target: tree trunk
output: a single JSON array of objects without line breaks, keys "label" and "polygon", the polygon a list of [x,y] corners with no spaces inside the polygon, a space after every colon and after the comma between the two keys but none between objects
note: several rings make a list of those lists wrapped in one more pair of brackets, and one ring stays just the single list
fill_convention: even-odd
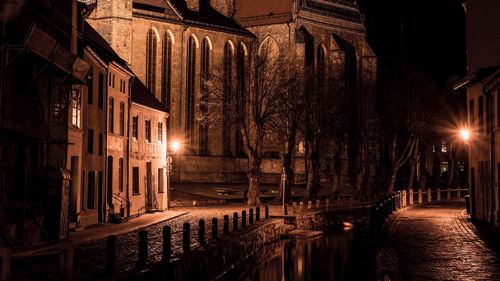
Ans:
[{"label": "tree trunk", "polygon": [[399,169],[397,166],[393,166],[391,169],[391,170],[388,187],[387,188],[387,194],[391,194],[393,192],[396,179],[397,174]]},{"label": "tree trunk", "polygon": [[409,189],[412,189],[414,185],[414,181],[416,170],[417,159],[418,153],[418,140],[416,144],[412,154],[412,156],[410,160],[410,170],[408,186]]},{"label": "tree trunk", "polygon": [[261,159],[250,154],[248,156],[248,175],[249,185],[247,195],[247,205],[253,206],[259,204],[260,202],[259,196],[260,192],[261,168],[260,170]]},{"label": "tree trunk", "polygon": [[[285,171],[286,178],[285,193],[285,202],[289,201],[291,197],[291,189],[293,178],[293,170],[292,166],[293,150],[295,146],[297,126],[293,125],[289,128],[288,132],[285,146],[285,150],[283,155],[282,164]],[[283,194],[282,185],[280,185],[280,199],[283,200]]]},{"label": "tree trunk", "polygon": [[309,200],[315,200],[319,192],[320,186],[320,167],[319,146],[320,148],[319,141],[319,136],[313,136],[311,140],[305,140],[309,142],[308,149],[309,147],[307,158],[307,164],[306,162],[308,172],[307,177],[306,194]]}]

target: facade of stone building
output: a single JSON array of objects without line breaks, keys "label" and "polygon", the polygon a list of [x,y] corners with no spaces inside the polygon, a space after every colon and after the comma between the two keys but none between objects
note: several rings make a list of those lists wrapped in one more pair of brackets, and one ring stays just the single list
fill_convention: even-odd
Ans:
[{"label": "facade of stone building", "polygon": [[467,22],[467,51],[468,75],[455,84],[455,90],[463,89],[466,93],[467,113],[467,120],[466,124],[472,133],[466,145],[468,150],[468,177],[471,213],[472,217],[498,226],[500,222],[500,194],[499,190],[500,174],[500,148],[499,144],[500,134],[498,130],[500,126],[500,51],[499,47],[500,30],[485,28],[483,26],[494,26],[500,22],[496,13],[498,9],[498,2],[489,0],[487,1],[467,1],[464,5]]},{"label": "facade of stone building", "polygon": [[[280,52],[297,57],[297,61],[320,56],[327,66],[327,71],[338,71],[340,79],[355,99],[356,105],[352,114],[358,116],[359,123],[371,117],[362,115],[370,110],[374,97],[368,94],[358,97],[354,93],[363,87],[372,87],[376,77],[376,58],[365,40],[365,27],[356,1],[294,1],[164,0],[139,0],[131,1],[101,0],[88,21],[128,63],[130,67],[163,104],[170,116],[167,126],[171,139],[179,139],[184,144],[173,162],[173,180],[177,182],[245,182],[247,166],[236,131],[222,126],[204,126],[197,118],[204,109],[200,101],[205,97],[200,82],[221,66],[229,56],[245,60],[265,41],[278,45]],[[267,143],[266,148],[267,159],[262,162],[263,182],[275,183],[279,180],[281,168],[278,146]],[[303,174],[303,161],[298,157],[294,165],[298,174]],[[304,68],[303,64],[296,67]],[[239,53],[245,54],[240,58]]]},{"label": "facade of stone building", "polygon": [[[168,205],[167,196],[162,194],[157,195],[159,189],[165,191],[167,183],[166,170],[166,128],[167,113],[163,107],[128,67],[125,62],[90,25],[84,24],[80,44],[84,59],[91,67],[86,84],[74,86],[70,109],[68,113],[68,137],[71,144],[68,147],[67,168],[71,173],[71,189],[69,202],[70,228],[75,229],[99,223],[112,222],[121,222],[130,217],[153,211],[166,209]],[[145,134],[145,122],[149,122],[149,139]],[[132,122],[139,116],[142,124]]]},{"label": "facade of stone building", "polygon": [[148,89],[138,80],[133,81],[130,116],[130,128],[131,132],[130,137],[129,162],[129,176],[128,181],[131,192],[130,201],[131,205],[130,216],[135,216],[143,213],[166,209],[168,206],[167,165],[166,161],[167,135],[166,125],[168,116],[160,102],[153,97]]},{"label": "facade of stone building", "polygon": [[76,1],[29,1],[13,1],[8,3],[2,3],[0,28],[3,30],[0,37],[0,109],[0,243],[4,245],[23,245],[47,241],[55,241],[66,238],[68,233],[68,193],[70,189],[70,173],[66,170],[67,148],[71,149],[73,140],[81,140],[81,133],[68,130],[68,111],[67,100],[74,87],[79,88],[84,82],[90,67],[76,51],[76,33],[71,33],[70,24],[76,23],[76,17],[72,16],[72,10],[76,8]]}]

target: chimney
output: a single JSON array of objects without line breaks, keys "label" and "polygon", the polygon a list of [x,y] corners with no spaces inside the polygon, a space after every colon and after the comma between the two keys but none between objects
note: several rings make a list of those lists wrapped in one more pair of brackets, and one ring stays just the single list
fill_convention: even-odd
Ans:
[{"label": "chimney", "polygon": [[199,12],[200,6],[200,0],[186,0],[187,8],[193,11],[198,12]]}]

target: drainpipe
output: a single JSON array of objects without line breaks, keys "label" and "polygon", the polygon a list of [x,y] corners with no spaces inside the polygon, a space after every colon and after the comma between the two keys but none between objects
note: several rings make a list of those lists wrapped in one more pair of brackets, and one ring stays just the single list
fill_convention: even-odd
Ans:
[{"label": "drainpipe", "polygon": [[126,154],[126,174],[127,178],[126,183],[126,218],[130,217],[130,210],[131,206],[130,197],[130,145],[131,139],[130,130],[131,110],[132,102],[131,98],[132,92],[132,85],[135,79],[134,75],[130,79],[128,86],[128,104],[127,121],[128,119],[127,126],[127,131]]}]

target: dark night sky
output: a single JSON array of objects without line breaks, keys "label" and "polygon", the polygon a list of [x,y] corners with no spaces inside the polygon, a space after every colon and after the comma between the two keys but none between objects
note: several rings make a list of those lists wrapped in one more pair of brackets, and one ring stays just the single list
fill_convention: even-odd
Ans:
[{"label": "dark night sky", "polygon": [[[459,0],[422,0],[418,1],[398,0],[358,0],[365,16],[367,27],[367,36],[370,44],[379,58],[380,75],[394,71],[399,62],[402,44],[403,48],[403,54],[406,60],[420,68],[425,72],[441,87],[445,87],[449,78],[453,76],[463,77],[466,73],[466,36],[465,13]],[[404,36],[401,45],[401,32]]]}]

